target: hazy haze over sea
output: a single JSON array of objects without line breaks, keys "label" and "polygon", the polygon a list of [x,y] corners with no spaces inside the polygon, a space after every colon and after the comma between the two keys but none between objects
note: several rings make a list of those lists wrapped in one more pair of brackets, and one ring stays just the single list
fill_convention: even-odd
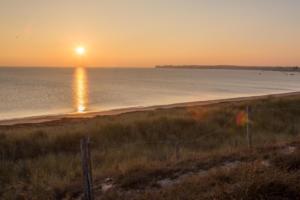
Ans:
[{"label": "hazy haze over sea", "polygon": [[296,74],[268,71],[269,72],[241,70],[219,70],[179,69],[115,68],[19,68],[9,67],[0,69],[0,120],[42,115],[62,114],[66,113],[98,111],[129,107],[157,105],[186,102],[217,99],[257,95],[300,91],[300,73],[294,73]]}]

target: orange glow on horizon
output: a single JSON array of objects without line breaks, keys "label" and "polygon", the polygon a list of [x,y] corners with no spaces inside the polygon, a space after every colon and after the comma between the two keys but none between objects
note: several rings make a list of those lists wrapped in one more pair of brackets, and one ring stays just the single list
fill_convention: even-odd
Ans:
[{"label": "orange glow on horizon", "polygon": [[[134,1],[130,0],[116,1],[75,1],[71,4],[69,0],[36,2],[32,0],[26,1],[12,0],[8,1],[0,1],[0,26],[1,30],[0,43],[0,66],[30,66],[45,67],[50,66],[57,67],[83,66],[106,67],[150,67],[167,64],[178,65],[215,65],[278,66],[300,66],[299,28],[298,23],[300,16],[299,8],[300,2],[291,0],[285,1],[262,1],[257,0],[236,2],[227,0],[211,1],[155,1]],[[250,8],[253,13],[251,17],[245,14]],[[272,11],[267,9],[272,7]]]}]

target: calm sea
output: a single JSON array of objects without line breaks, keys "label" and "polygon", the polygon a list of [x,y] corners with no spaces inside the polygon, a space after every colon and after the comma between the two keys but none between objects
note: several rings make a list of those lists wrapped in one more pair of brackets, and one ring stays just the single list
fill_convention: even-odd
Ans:
[{"label": "calm sea", "polygon": [[183,102],[229,98],[235,97],[300,91],[300,73],[294,75],[281,72],[271,72],[232,70],[166,69],[158,69],[128,68],[124,69],[116,68],[16,68],[0,68],[0,119],[8,119],[34,116],[107,110],[128,107],[158,105]]}]

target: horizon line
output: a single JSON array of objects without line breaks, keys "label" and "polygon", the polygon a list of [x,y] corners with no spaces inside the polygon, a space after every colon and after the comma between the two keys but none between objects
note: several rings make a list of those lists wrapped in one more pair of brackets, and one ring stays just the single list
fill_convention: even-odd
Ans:
[{"label": "horizon line", "polygon": [[218,64],[214,65],[210,64],[211,65],[201,64],[164,64],[164,65],[144,66],[69,66],[49,65],[44,65],[46,66],[38,65],[12,65],[0,65],[0,68],[7,68],[11,67],[18,68],[74,68],[78,67],[95,68],[148,68],[167,67],[255,67],[279,67],[290,68],[299,67],[299,65],[240,65],[222,64]]}]

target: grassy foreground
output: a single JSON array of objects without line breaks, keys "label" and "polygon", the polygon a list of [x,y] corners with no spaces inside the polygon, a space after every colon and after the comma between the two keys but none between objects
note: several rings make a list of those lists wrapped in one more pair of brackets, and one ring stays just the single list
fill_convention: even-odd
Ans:
[{"label": "grassy foreground", "polygon": [[[190,163],[200,163],[199,165],[212,167],[222,161],[238,157],[242,157],[251,161],[255,161],[260,153],[249,156],[246,149],[245,124],[242,119],[247,105],[251,106],[250,119],[250,127],[254,149],[298,141],[300,132],[300,95],[292,95],[288,97],[274,97],[238,102],[230,102],[212,105],[165,109],[153,111],[136,112],[112,116],[104,116],[91,119],[68,119],[38,124],[26,125],[4,126],[0,127],[0,199],[70,199],[80,196],[82,188],[82,182],[79,141],[83,137],[89,135],[92,142],[92,159],[95,184],[108,177],[113,178],[124,191],[116,190],[104,194],[96,188],[97,198],[110,199],[176,199],[300,199],[300,184],[296,180],[300,178],[300,154],[296,151],[291,158],[273,154],[268,155],[269,159],[275,164],[266,169],[259,165],[247,163],[239,166],[237,170],[217,170],[209,176],[203,177],[193,176],[184,182],[171,187],[150,189],[149,185],[157,177],[167,176],[184,169],[192,167]],[[293,195],[286,197],[280,197],[278,190]],[[124,195],[125,190],[144,191],[131,194]]]}]

